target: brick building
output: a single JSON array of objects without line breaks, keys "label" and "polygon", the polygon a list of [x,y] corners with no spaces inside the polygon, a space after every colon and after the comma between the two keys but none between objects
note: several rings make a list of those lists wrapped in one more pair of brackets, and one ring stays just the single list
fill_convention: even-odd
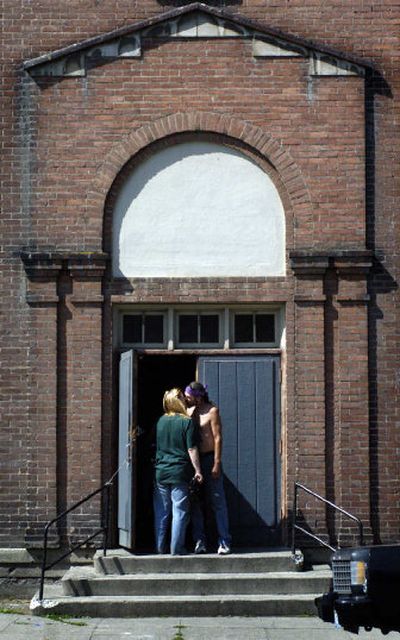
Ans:
[{"label": "brick building", "polygon": [[[77,3],[6,0],[2,41],[2,325],[0,338],[2,407],[1,547],[40,547],[44,523],[99,486],[121,466],[112,512],[112,543],[143,550],[151,544],[151,435],[164,389],[200,377],[220,405],[225,427],[224,461],[234,540],[239,545],[286,544],[295,479],[362,518],[369,541],[397,541],[399,517],[399,302],[398,293],[399,100],[399,5],[389,1],[316,2],[236,0],[193,4],[156,0]],[[308,500],[300,505],[308,528],[334,541],[354,540],[354,531],[343,519],[328,519],[324,509]],[[98,524],[101,508],[96,499],[59,526],[53,543],[73,541]]]}]

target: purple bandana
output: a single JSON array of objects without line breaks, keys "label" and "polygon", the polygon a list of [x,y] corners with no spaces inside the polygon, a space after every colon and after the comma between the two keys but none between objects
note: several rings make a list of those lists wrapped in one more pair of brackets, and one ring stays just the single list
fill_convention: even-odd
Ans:
[{"label": "purple bandana", "polygon": [[186,395],[190,395],[196,397],[203,397],[207,392],[207,385],[205,385],[204,388],[204,390],[199,390],[193,389],[189,386],[186,387],[184,392]]}]

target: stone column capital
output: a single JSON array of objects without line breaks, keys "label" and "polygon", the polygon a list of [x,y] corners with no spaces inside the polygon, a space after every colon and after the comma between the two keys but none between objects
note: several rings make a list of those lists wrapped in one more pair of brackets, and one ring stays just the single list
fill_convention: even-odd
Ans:
[{"label": "stone column capital", "polygon": [[338,281],[337,300],[342,303],[363,303],[368,300],[367,291],[367,278],[373,263],[373,252],[366,250],[345,250],[317,251],[304,249],[290,252],[289,256],[291,267],[295,276],[295,301],[304,300],[315,301],[324,299],[324,280],[328,270],[335,273]]},{"label": "stone column capital", "polygon": [[102,278],[109,259],[108,254],[101,252],[58,252],[22,251],[21,255],[28,281],[27,288],[27,302],[32,303],[49,303],[58,302],[58,283],[61,272],[67,272],[74,283],[74,293],[70,300],[77,302],[97,302],[102,301],[101,288]]},{"label": "stone column capital", "polygon": [[292,251],[289,255],[291,267],[295,276],[295,303],[301,303],[310,302],[314,304],[322,303],[325,301],[324,286],[324,279],[326,272],[329,267],[329,257],[321,254],[313,254],[308,251]]}]

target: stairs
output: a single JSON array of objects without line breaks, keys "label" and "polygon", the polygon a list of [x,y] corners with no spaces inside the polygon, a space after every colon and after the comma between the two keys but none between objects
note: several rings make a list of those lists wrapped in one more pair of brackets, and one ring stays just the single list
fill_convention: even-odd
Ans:
[{"label": "stairs", "polygon": [[176,617],[221,616],[287,616],[316,615],[314,598],[328,590],[331,574],[328,568],[300,572],[296,571],[289,551],[276,551],[241,553],[221,557],[214,554],[179,556],[158,555],[136,556],[119,549],[107,553],[105,558],[99,551],[94,558],[94,567],[78,567],[68,570],[59,585],[45,587],[45,598],[41,604],[35,597],[31,605],[34,614],[41,615],[50,613],[97,617],[151,617],[172,616]]}]

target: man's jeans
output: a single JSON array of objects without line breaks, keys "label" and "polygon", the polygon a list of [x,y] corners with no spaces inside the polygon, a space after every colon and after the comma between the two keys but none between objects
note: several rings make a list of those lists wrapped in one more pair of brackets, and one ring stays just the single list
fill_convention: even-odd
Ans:
[{"label": "man's jeans", "polygon": [[[218,478],[214,479],[211,474],[214,463],[214,452],[200,455],[201,470],[203,475],[204,489],[206,502],[209,502],[214,512],[218,534],[218,541],[220,545],[223,542],[229,546],[231,543],[231,536],[229,530],[229,521],[224,489],[222,468]],[[205,544],[204,516],[201,503],[197,500],[192,505],[191,517],[192,525],[192,533],[195,543],[200,540]]]},{"label": "man's jeans", "polygon": [[184,483],[177,485],[165,485],[156,483],[154,493],[155,531],[156,544],[158,553],[168,553],[168,541],[169,527],[172,514],[172,521],[170,551],[172,555],[179,555],[185,553],[185,539],[187,526],[189,521],[190,509],[188,484]]}]

